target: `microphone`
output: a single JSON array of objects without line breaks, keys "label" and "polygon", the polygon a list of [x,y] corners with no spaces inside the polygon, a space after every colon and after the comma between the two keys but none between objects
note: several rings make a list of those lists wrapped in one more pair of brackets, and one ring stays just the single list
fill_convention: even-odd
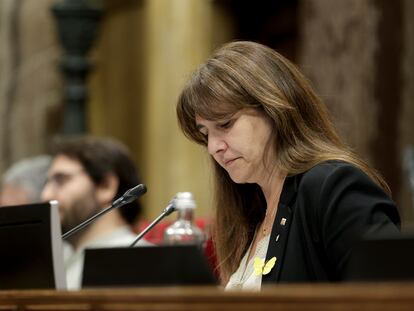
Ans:
[{"label": "microphone", "polygon": [[134,247],[137,242],[149,231],[165,217],[177,210],[175,204],[175,198],[173,198],[169,203],[167,206],[159,216],[150,224],[140,233],[129,247]]},{"label": "microphone", "polygon": [[118,208],[124,205],[132,202],[140,196],[146,193],[147,189],[144,184],[140,184],[126,191],[121,197],[117,199],[108,207],[99,212],[85,221],[73,228],[68,231],[62,235],[62,239],[66,239],[82,229],[94,221],[114,208]]},{"label": "microphone", "polygon": [[146,193],[147,190],[145,185],[144,184],[140,184],[128,190],[119,198],[113,202],[111,206],[118,205],[120,205],[116,207],[118,207],[132,202],[141,195]]}]

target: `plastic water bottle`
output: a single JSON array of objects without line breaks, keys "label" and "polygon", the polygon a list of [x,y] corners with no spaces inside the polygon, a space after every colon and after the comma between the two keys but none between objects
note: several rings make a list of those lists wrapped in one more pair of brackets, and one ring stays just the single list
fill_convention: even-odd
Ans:
[{"label": "plastic water bottle", "polygon": [[188,192],[180,192],[176,194],[174,199],[174,203],[178,213],[178,219],[171,225],[167,228],[164,234],[164,243],[168,245],[187,244],[192,244],[201,245],[204,241],[205,237],[203,232],[193,223],[194,212],[196,205],[192,193]]}]

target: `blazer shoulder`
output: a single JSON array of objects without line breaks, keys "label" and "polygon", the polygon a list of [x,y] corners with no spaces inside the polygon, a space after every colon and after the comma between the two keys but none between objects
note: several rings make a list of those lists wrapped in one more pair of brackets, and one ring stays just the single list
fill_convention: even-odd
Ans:
[{"label": "blazer shoulder", "polygon": [[353,164],[341,161],[327,161],[318,164],[313,167],[304,173],[302,177],[302,183],[312,185],[323,185],[324,181],[336,176],[341,178],[354,176],[360,178],[369,178],[362,170],[353,165]]}]

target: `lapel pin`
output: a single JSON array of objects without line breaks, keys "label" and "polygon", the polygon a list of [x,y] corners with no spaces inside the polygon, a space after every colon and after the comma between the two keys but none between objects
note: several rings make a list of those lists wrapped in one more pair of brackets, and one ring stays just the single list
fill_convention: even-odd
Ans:
[{"label": "lapel pin", "polygon": [[275,265],[277,258],[275,257],[273,257],[266,262],[264,261],[266,260],[258,257],[255,257],[253,266],[254,268],[254,272],[256,276],[265,275],[267,275],[272,270]]},{"label": "lapel pin", "polygon": [[283,226],[285,226],[287,219],[286,218],[282,218],[280,224]]}]

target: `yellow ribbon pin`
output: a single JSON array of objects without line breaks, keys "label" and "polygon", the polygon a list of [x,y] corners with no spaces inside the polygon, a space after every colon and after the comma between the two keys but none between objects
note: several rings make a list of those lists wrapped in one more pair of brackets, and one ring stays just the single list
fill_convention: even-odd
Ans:
[{"label": "yellow ribbon pin", "polygon": [[265,264],[265,260],[261,258],[257,257],[255,257],[253,266],[254,268],[254,272],[256,276],[265,275],[267,275],[272,269],[275,265],[277,258],[275,257],[270,258]]}]

